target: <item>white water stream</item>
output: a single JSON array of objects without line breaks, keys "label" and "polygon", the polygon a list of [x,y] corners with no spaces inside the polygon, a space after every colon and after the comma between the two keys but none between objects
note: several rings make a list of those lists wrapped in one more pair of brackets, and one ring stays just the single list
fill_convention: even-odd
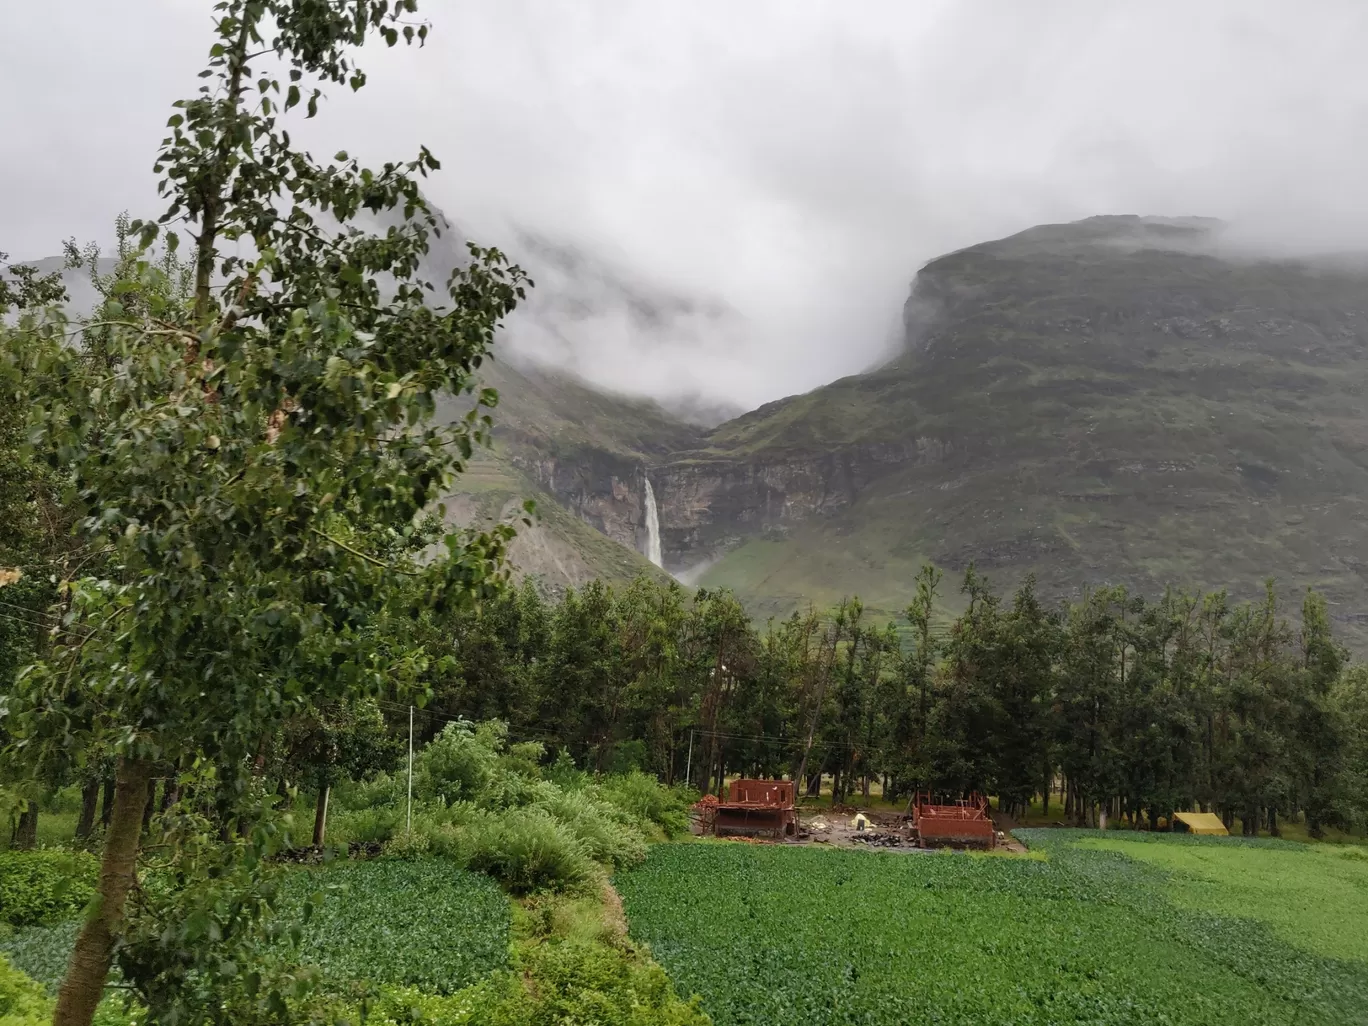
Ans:
[{"label": "white water stream", "polygon": [[658,513],[655,497],[649,478],[645,478],[645,524],[647,532],[647,557],[655,565],[659,567],[663,566]]}]

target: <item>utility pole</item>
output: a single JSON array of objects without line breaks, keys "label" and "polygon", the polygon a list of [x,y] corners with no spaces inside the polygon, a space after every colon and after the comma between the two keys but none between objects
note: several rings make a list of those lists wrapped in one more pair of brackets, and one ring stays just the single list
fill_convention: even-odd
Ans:
[{"label": "utility pole", "polygon": [[412,786],[413,764],[413,735],[414,707],[410,704],[407,786],[406,836],[411,834],[412,810]]}]

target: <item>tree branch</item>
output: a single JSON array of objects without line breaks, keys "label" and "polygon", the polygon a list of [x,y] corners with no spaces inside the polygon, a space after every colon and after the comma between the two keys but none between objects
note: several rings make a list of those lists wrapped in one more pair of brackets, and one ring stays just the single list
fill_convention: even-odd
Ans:
[{"label": "tree branch", "polygon": [[418,577],[423,575],[417,572],[404,570],[377,559],[359,550],[354,548],[316,528],[310,528],[310,532],[326,540],[344,550],[378,567],[408,576]]}]

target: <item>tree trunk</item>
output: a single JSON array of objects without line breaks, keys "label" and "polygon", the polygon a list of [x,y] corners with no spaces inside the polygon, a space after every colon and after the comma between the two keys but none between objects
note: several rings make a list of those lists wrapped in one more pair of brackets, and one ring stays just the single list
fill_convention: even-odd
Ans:
[{"label": "tree trunk", "polygon": [[1281,836],[1279,828],[1277,824],[1277,811],[1275,807],[1269,807],[1267,811],[1269,832],[1270,836],[1277,837]]},{"label": "tree trunk", "polygon": [[83,784],[81,810],[75,830],[74,836],[77,841],[88,839],[93,831],[100,793],[100,779],[96,776],[92,776]]},{"label": "tree trunk", "polygon": [[100,821],[102,827],[107,829],[110,823],[113,806],[115,789],[115,778],[111,775],[104,779]]},{"label": "tree trunk", "polygon": [[316,807],[316,811],[312,842],[313,846],[322,846],[325,840],[328,806],[330,794],[330,784],[324,784],[319,790]]},{"label": "tree trunk", "polygon": [[151,765],[145,760],[121,758],[117,767],[113,808],[102,854],[96,911],[87,920],[78,934],[58,996],[53,1026],[90,1026],[97,1006],[102,997],[116,939],[121,928],[127,894],[135,882],[142,813],[146,804]]},{"label": "tree trunk", "polygon": [[174,773],[166,778],[164,783],[161,801],[159,807],[159,812],[164,812],[179,800],[180,794],[180,788],[178,775]]},{"label": "tree trunk", "polygon": [[25,809],[16,820],[14,829],[12,833],[12,848],[26,850],[34,848],[37,842],[38,803],[31,799],[27,803]]},{"label": "tree trunk", "polygon": [[150,826],[152,817],[156,808],[156,777],[148,779],[146,787],[146,797],[141,819],[141,829],[146,832]]}]

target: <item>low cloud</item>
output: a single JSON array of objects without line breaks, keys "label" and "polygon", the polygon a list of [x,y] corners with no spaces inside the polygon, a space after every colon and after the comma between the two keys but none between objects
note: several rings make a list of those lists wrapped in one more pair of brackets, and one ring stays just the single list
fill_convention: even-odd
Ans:
[{"label": "low cloud", "polygon": [[[1360,70],[1368,44],[1368,6],[1354,0],[1299,6],[1254,0],[1099,4],[1077,0],[1048,5],[757,0],[751,4],[503,1],[427,2],[422,9],[435,25],[425,50],[366,53],[372,84],[355,96],[335,95],[301,137],[322,153],[341,145],[375,162],[431,146],[445,165],[427,188],[447,213],[481,239],[514,251],[528,233],[585,256],[586,265],[659,301],[669,316],[641,319],[615,285],[595,292],[584,317],[565,313],[575,273],[544,270],[555,323],[515,324],[525,348],[606,384],[664,398],[688,393],[751,406],[862,369],[888,352],[915,269],[936,254],[1039,224],[1108,213],[1215,216],[1237,225],[1245,249],[1368,249],[1368,78]],[[154,211],[150,162],[173,97],[189,94],[209,40],[208,2],[71,0],[63,5],[18,5],[0,42],[0,84],[23,101],[7,120],[7,158],[0,173],[5,249],[20,257],[54,252],[63,236],[102,237],[117,210]],[[158,55],[132,64],[130,52]]]}]

